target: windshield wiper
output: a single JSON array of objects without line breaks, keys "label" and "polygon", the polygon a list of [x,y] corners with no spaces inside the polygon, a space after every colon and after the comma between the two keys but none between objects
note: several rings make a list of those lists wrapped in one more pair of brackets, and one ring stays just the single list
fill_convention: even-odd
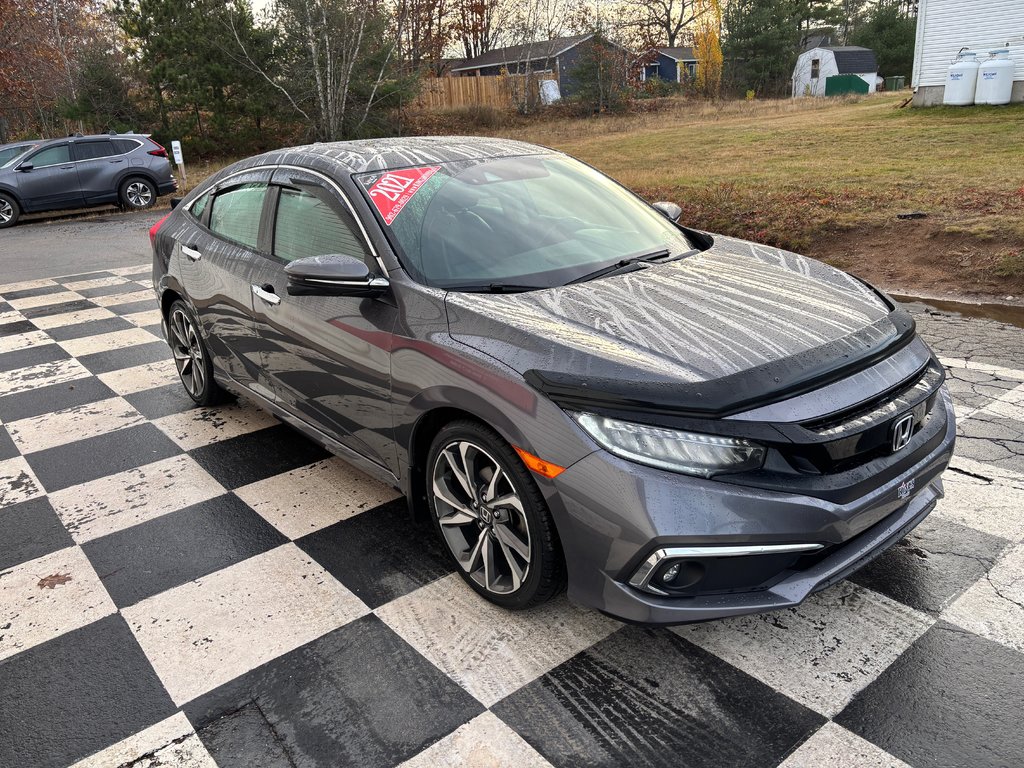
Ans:
[{"label": "windshield wiper", "polygon": [[668,258],[671,254],[667,248],[654,251],[625,258],[567,282],[566,285],[584,282],[606,276],[636,264],[655,261]]},{"label": "windshield wiper", "polygon": [[479,285],[457,286],[450,287],[449,290],[461,292],[492,293],[517,293],[543,289],[547,286],[532,285],[511,283],[494,282],[487,284]]}]

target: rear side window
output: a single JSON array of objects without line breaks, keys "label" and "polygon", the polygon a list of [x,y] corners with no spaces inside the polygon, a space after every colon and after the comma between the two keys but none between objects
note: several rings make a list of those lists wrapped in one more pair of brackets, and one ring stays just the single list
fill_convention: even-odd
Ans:
[{"label": "rear side window", "polygon": [[86,160],[95,159],[113,156],[116,152],[113,142],[108,140],[102,140],[100,141],[80,142],[75,144],[75,155],[77,160]]},{"label": "rear side window", "polygon": [[212,231],[223,237],[253,249],[257,247],[261,214],[268,185],[260,183],[247,183],[220,192],[213,198],[209,226]]},{"label": "rear side window", "polygon": [[350,215],[327,201],[326,193],[316,190],[316,194],[309,191],[282,187],[279,198],[274,237],[274,254],[279,258],[290,261],[311,256],[341,254],[362,258],[368,255],[364,242],[359,235]]},{"label": "rear side window", "polygon": [[132,151],[140,146],[139,142],[127,139],[115,139],[113,142],[117,154],[125,154]]},{"label": "rear side window", "polygon": [[195,218],[200,221],[202,221],[204,211],[205,211],[211,197],[212,192],[207,192],[195,200],[189,208],[189,213]]},{"label": "rear side window", "polygon": [[70,161],[69,146],[66,144],[45,148],[28,159],[32,164],[34,168],[39,168],[66,163]]}]

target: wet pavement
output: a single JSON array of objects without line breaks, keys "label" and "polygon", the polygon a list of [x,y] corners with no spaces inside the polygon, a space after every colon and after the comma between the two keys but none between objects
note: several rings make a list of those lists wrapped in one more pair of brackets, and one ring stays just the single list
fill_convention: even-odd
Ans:
[{"label": "wet pavement", "polygon": [[627,626],[559,599],[533,611],[511,614],[484,603],[455,574],[430,532],[409,523],[402,499],[246,403],[195,409],[179,385],[160,331],[144,258],[131,264],[60,279],[34,279],[0,287],[0,761],[5,766],[591,766],[1014,766],[1024,763],[1024,331],[1014,325],[911,305],[920,330],[946,365],[959,420],[957,455],[946,477],[947,496],[917,530],[868,567],[792,610],[694,626],[653,630]]}]

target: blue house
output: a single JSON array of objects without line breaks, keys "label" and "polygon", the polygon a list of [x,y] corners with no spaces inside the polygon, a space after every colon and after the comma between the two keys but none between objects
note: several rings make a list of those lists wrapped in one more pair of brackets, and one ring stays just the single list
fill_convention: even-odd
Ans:
[{"label": "blue house", "polygon": [[641,72],[641,81],[657,78],[663,81],[681,83],[692,81],[696,75],[697,61],[695,53],[691,47],[666,47],[653,49],[649,58],[654,58],[650,63],[645,64]]}]

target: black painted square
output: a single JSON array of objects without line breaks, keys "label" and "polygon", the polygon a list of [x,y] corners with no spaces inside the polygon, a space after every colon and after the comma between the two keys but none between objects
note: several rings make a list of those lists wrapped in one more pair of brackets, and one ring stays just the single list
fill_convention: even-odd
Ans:
[{"label": "black painted square", "polygon": [[163,328],[161,322],[140,327],[150,333],[156,338],[162,341],[164,340]]},{"label": "black painted square", "polygon": [[[295,766],[358,766],[362,768],[391,767],[414,755],[482,712],[483,706],[406,643],[372,614],[357,620],[272,661],[187,704],[184,710],[220,768],[251,765],[245,758],[250,739],[262,739],[272,730]],[[245,709],[255,703],[266,726],[256,721],[228,733],[216,719]]]},{"label": "black painted square", "polygon": [[6,428],[0,424],[0,461],[15,457],[20,453],[10,436]]},{"label": "black painted square", "polygon": [[8,312],[14,310],[8,302],[0,300],[0,313]]},{"label": "black painted square", "polygon": [[19,311],[27,318],[31,319],[97,308],[97,305],[93,302],[86,299],[78,299],[65,302],[23,309]]},{"label": "black painted square", "polygon": [[556,766],[767,766],[775,766],[825,722],[822,717],[734,667],[668,631],[630,627],[619,630],[493,706],[492,710]]},{"label": "black painted square", "polygon": [[152,283],[153,275],[151,270],[146,270],[122,276],[125,280],[130,280],[142,283],[148,287],[151,287]]},{"label": "black painted square", "polygon": [[5,299],[9,301],[35,297],[64,292],[66,289],[60,285],[45,285],[37,287],[6,292],[3,294]]},{"label": "black painted square", "polygon": [[171,384],[125,395],[124,399],[149,420],[155,420],[165,416],[185,412],[197,407],[193,400],[187,395],[183,385],[176,380]]},{"label": "black painted square", "polygon": [[57,341],[64,341],[133,328],[131,323],[119,317],[111,317],[103,319],[56,327],[47,331],[51,338]]},{"label": "black painted square", "polygon": [[44,488],[50,492],[151,463],[181,453],[181,449],[161,432],[154,424],[146,423],[73,442],[26,455],[27,460]]},{"label": "black painted square", "polygon": [[122,608],[191,580],[207,575],[287,542],[285,537],[233,494],[226,494],[83,544],[83,548],[108,592],[118,607]]},{"label": "black painted square", "polygon": [[86,298],[93,298],[120,294],[134,292],[138,290],[138,286],[132,282],[124,282],[81,289],[76,292]]},{"label": "black painted square", "polygon": [[46,497],[40,497],[0,509],[0,570],[31,560],[72,545],[73,541],[49,503]]},{"label": "black painted square", "polygon": [[932,515],[894,547],[850,577],[851,581],[884,594],[916,609],[934,614],[939,613],[986,573],[1009,542],[1003,539]]},{"label": "black painted square", "polygon": [[436,533],[426,522],[411,520],[405,499],[400,499],[367,511],[296,540],[297,544],[372,609],[382,605],[452,572],[451,557],[444,551]]},{"label": "black painted square", "polygon": [[0,337],[4,337],[25,334],[37,330],[36,326],[27,320],[19,320],[0,324]]},{"label": "black painted square", "polygon": [[10,371],[26,367],[53,362],[64,359],[68,359],[70,355],[56,344],[46,344],[0,354],[0,372]]},{"label": "black painted square", "polygon": [[292,762],[270,724],[264,717],[256,704],[252,703],[212,722],[199,733],[208,752],[216,757],[220,767],[238,766],[246,768],[295,768],[296,763]]},{"label": "black painted square", "polygon": [[278,474],[283,473],[328,457],[327,451],[288,426],[282,424],[242,435],[195,449],[188,453],[221,484],[228,488],[236,488]]},{"label": "black painted square", "polygon": [[85,377],[68,382],[49,385],[26,391],[0,397],[0,420],[10,422],[60,410],[113,397],[117,394],[96,377]]},{"label": "black painted square", "polygon": [[168,359],[172,356],[168,345],[162,341],[155,340],[149,343],[138,344],[114,350],[95,353],[79,357],[79,362],[94,375]]},{"label": "black painted square", "polygon": [[114,273],[106,271],[98,271],[88,273],[52,278],[57,283],[64,285],[71,283],[82,282],[92,280],[115,277]]},{"label": "black painted square", "polygon": [[0,734],[0,766],[62,767],[111,745],[176,713],[174,706],[124,620],[115,614],[36,646],[0,662]]},{"label": "black painted square", "polygon": [[121,304],[113,305],[106,307],[109,311],[119,315],[125,315],[158,309],[159,305],[154,294],[153,299],[139,300]]},{"label": "black painted square", "polygon": [[1024,752],[1024,655],[944,622],[934,625],[843,710],[835,721],[911,765],[962,766],[1019,766]]}]

